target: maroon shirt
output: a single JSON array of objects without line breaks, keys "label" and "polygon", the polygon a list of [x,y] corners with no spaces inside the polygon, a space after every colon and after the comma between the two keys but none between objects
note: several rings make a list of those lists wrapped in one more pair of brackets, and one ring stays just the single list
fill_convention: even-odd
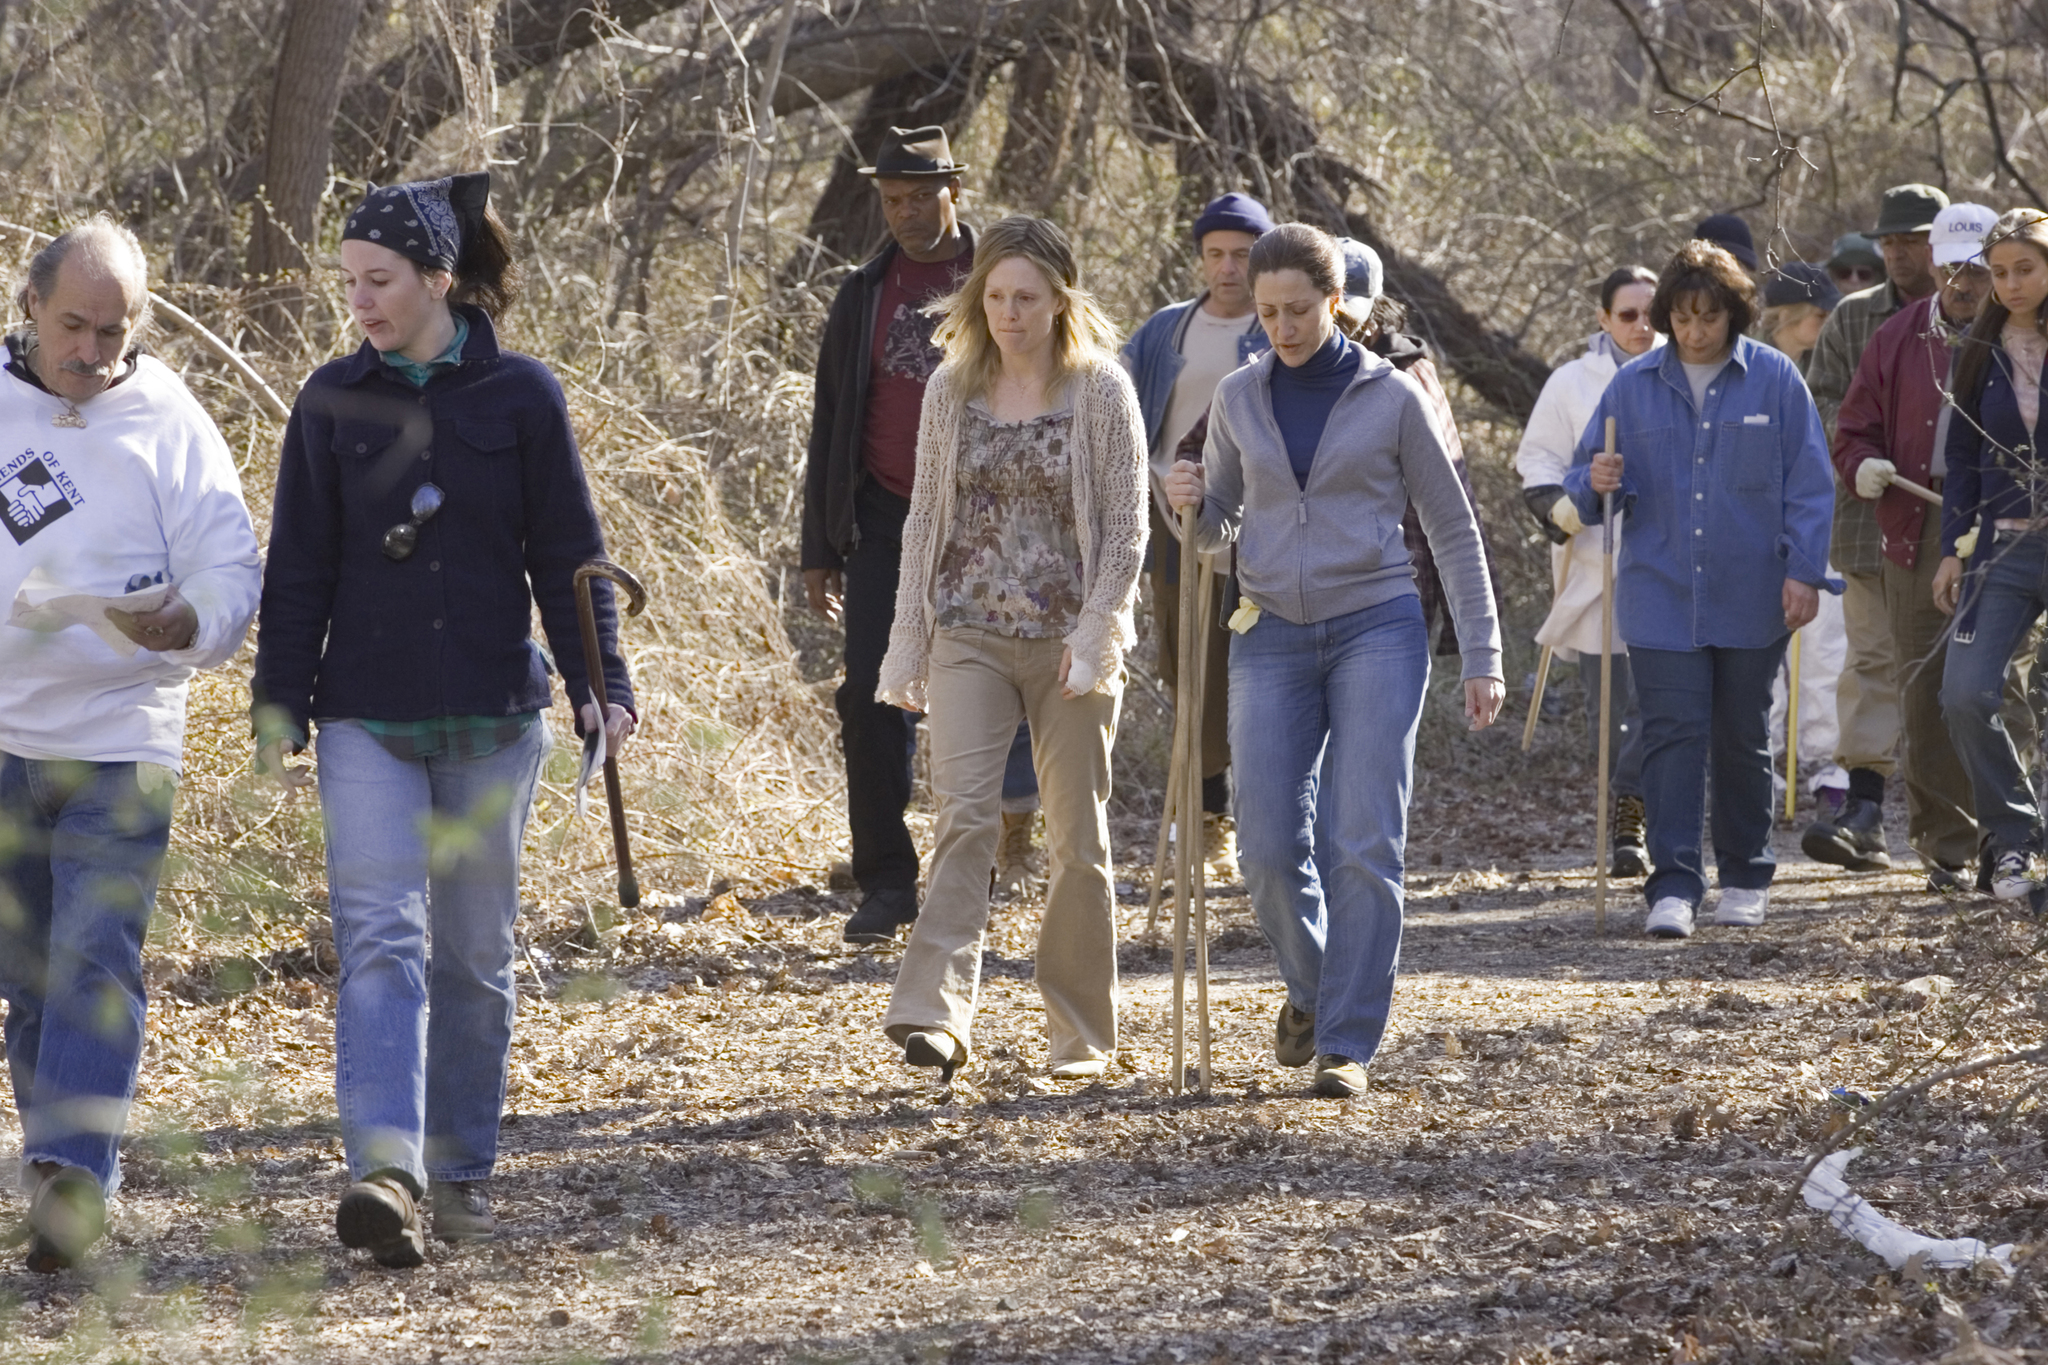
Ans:
[{"label": "maroon shirt", "polygon": [[945,262],[919,263],[898,249],[883,278],[878,298],[862,446],[863,464],[886,489],[908,499],[915,478],[915,447],[925,386],[943,356],[932,340],[937,320],[922,311],[928,304],[956,290],[972,268],[971,254],[965,251]]},{"label": "maroon shirt", "polygon": [[[1832,459],[1846,488],[1854,495],[1857,471],[1868,458],[1892,461],[1899,475],[1924,486],[1931,482],[1931,466],[1951,365],[1951,349],[1937,318],[1938,295],[1910,301],[1883,323],[1865,347],[1838,414]],[[1926,516],[1939,513],[1925,501],[1896,487],[1888,487],[1877,500],[1876,519],[1882,532],[1884,556],[1904,569],[1915,568]]]}]

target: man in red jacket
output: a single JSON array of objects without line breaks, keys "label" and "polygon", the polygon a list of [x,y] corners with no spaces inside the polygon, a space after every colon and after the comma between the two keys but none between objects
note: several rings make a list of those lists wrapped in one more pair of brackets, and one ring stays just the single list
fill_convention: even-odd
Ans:
[{"label": "man in red jacket", "polygon": [[1954,204],[1939,211],[1929,238],[1940,283],[1936,293],[1907,303],[1878,329],[1864,350],[1839,412],[1833,457],[1844,486],[1865,502],[1873,502],[1882,540],[1881,590],[1892,639],[1905,732],[1901,767],[1908,799],[1908,842],[1929,866],[1929,884],[1936,890],[1961,891],[1980,855],[1969,782],[1951,745],[1939,704],[1947,619],[1933,602],[1932,581],[1940,559],[1940,509],[1893,483],[1901,478],[1939,493],[1943,485],[1945,436],[1954,407],[1945,402],[1952,352],[1989,294],[1989,275],[1979,252],[1997,214],[1977,204]]}]

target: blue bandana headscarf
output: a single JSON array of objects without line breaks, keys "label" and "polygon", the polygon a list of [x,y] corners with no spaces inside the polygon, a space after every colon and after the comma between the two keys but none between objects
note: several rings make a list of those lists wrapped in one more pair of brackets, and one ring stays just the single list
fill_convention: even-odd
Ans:
[{"label": "blue bandana headscarf", "polygon": [[345,224],[343,240],[363,240],[382,245],[426,267],[456,272],[464,249],[481,225],[491,186],[488,171],[383,187],[372,186]]}]

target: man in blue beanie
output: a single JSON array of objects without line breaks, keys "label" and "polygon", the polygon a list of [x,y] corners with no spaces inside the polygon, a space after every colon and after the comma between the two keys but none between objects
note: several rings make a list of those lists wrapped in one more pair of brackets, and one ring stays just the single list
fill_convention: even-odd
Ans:
[{"label": "man in blue beanie", "polygon": [[1694,239],[1707,241],[1725,250],[1753,276],[1759,270],[1752,232],[1746,222],[1735,214],[1712,214],[1697,225],[1693,234]]},{"label": "man in blue beanie", "polygon": [[[1168,513],[1162,484],[1182,437],[1207,410],[1218,382],[1266,345],[1250,293],[1248,260],[1253,243],[1274,225],[1266,208],[1248,195],[1232,191],[1211,201],[1194,221],[1192,235],[1204,288],[1199,295],[1159,310],[1135,331],[1122,354],[1135,384],[1149,442],[1153,507],[1151,532],[1154,611],[1159,629],[1158,666],[1162,683],[1171,691],[1177,684],[1179,579],[1178,522]],[[1239,881],[1229,803],[1227,704],[1228,633],[1218,611],[1200,625],[1205,697],[1200,761],[1203,778],[1203,861],[1209,877],[1225,885]],[[1209,569],[1219,575],[1213,600],[1221,606],[1229,562],[1204,559]]]}]

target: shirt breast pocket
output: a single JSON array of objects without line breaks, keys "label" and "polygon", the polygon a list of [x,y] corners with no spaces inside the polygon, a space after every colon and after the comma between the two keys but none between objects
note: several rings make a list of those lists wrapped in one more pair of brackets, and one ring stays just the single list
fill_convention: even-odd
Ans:
[{"label": "shirt breast pocket", "polygon": [[1756,422],[1737,421],[1722,423],[1722,480],[1732,492],[1746,494],[1770,493],[1778,489],[1782,476],[1782,462],[1780,444],[1781,429],[1775,421]]}]

